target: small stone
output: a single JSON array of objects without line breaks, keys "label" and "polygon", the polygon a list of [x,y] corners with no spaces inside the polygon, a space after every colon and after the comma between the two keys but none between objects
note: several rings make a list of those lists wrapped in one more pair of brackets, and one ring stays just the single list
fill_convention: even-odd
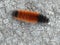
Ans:
[{"label": "small stone", "polygon": [[11,28],[12,30],[12,24],[9,23],[7,24],[6,25],[7,28]]},{"label": "small stone", "polygon": [[49,14],[55,15],[54,14],[54,12],[50,11],[45,11]]},{"label": "small stone", "polygon": [[4,19],[3,22],[5,24],[6,24],[10,21],[8,19]]}]

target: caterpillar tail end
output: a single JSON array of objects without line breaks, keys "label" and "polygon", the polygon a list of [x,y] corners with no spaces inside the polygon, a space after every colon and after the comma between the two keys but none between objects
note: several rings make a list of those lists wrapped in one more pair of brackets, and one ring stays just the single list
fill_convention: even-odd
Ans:
[{"label": "caterpillar tail end", "polygon": [[48,17],[41,15],[43,14],[39,14],[38,18],[38,22],[43,23],[48,23],[49,22],[49,18],[46,18]]}]

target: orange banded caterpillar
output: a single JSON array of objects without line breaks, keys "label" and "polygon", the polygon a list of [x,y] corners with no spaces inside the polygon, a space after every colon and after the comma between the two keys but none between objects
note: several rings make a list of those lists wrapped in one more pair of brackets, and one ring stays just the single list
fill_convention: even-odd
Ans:
[{"label": "orange banded caterpillar", "polygon": [[40,23],[38,22],[43,23],[48,23],[49,22],[49,18],[48,18],[45,16],[44,16],[38,12],[36,12],[25,10],[15,10],[12,12],[12,16],[16,19],[22,21],[24,21],[30,23]]}]

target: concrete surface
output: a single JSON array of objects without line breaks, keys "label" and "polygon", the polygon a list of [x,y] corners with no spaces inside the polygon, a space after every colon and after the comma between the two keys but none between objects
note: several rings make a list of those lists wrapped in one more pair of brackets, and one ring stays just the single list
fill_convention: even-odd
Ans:
[{"label": "concrete surface", "polygon": [[[60,45],[60,0],[0,0],[0,45]],[[23,9],[35,11],[39,11],[40,12],[48,17],[49,17],[50,21],[48,24],[37,24],[39,23],[35,24],[32,24],[24,22],[18,21],[12,18],[11,14],[11,10],[16,10],[17,9]]]}]

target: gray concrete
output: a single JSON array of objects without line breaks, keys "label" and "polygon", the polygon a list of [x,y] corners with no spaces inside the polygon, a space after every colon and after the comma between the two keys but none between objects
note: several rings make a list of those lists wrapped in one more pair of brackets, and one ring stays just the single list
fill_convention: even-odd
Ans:
[{"label": "gray concrete", "polygon": [[[0,45],[60,45],[60,0],[0,0]],[[18,21],[12,18],[11,13],[12,10],[16,10],[17,9],[22,9],[26,10],[24,9],[29,10],[36,11],[40,12],[45,15],[50,19],[50,22],[47,24],[37,24],[39,23],[35,24],[32,24],[24,22]]]}]

